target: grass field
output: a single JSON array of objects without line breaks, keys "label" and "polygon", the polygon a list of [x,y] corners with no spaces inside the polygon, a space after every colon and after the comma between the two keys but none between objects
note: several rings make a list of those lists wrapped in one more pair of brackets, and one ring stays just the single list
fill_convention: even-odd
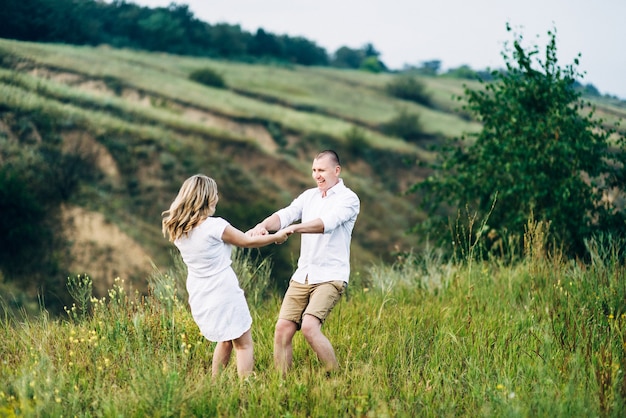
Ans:
[{"label": "grass field", "polygon": [[[443,77],[420,77],[433,98],[430,108],[390,97],[384,87],[395,75],[310,67],[256,65],[109,48],[27,43],[0,39],[0,146],[12,149],[25,165],[43,146],[65,150],[82,143],[98,152],[99,181],[82,185],[68,203],[84,224],[101,228],[69,231],[70,238],[89,250],[69,270],[68,288],[75,302],[60,314],[33,309],[15,289],[22,289],[0,274],[0,417],[24,416],[135,417],[213,416],[310,417],[450,417],[461,416],[530,417],[623,417],[626,409],[626,290],[623,242],[599,239],[588,243],[589,260],[568,260],[557,254],[547,255],[538,240],[529,240],[524,254],[508,256],[509,262],[478,256],[476,247],[461,249],[462,258],[448,262],[422,238],[405,232],[422,218],[416,198],[403,192],[428,173],[416,163],[432,161],[434,154],[426,145],[481,129],[458,110],[465,85],[477,87],[476,83]],[[160,212],[168,207],[184,177],[203,171],[218,179],[221,199],[218,213],[244,230],[310,186],[310,156],[321,147],[339,147],[343,152],[345,180],[361,197],[362,208],[352,242],[352,275],[348,292],[323,328],[335,346],[341,369],[328,378],[300,334],[295,335],[295,368],[284,378],[275,373],[272,362],[273,329],[281,298],[277,285],[289,272],[298,250],[295,239],[271,254],[275,267],[239,252],[234,262],[254,316],[255,376],[240,381],[232,365],[217,380],[211,380],[210,363],[213,346],[202,338],[187,309],[183,267],[160,232]],[[384,135],[379,126],[404,110],[417,114],[429,143],[412,142]],[[124,270],[123,260],[131,255],[130,241],[150,255],[146,273],[113,277],[88,276],[93,260],[109,260],[108,271]],[[224,76],[228,89],[209,88],[188,80],[189,72],[208,66]],[[626,117],[624,102],[595,100],[599,115],[611,124]],[[95,236],[108,238],[108,245],[95,248]]]},{"label": "grass field", "polygon": [[238,378],[233,363],[215,380],[209,374],[213,346],[201,337],[187,309],[180,259],[169,272],[156,271],[150,278],[151,294],[140,298],[120,280],[100,299],[92,297],[88,277],[70,278],[76,302],[63,318],[53,319],[44,313],[36,318],[22,318],[5,314],[0,332],[0,416],[165,416],[406,417],[500,416],[505,417],[620,417],[626,409],[626,323],[623,245],[595,241],[588,244],[593,262],[585,265],[531,249],[511,265],[467,259],[443,264],[435,252],[408,255],[391,265],[373,263],[365,274],[353,275],[347,295],[334,310],[324,329],[335,347],[341,368],[328,377],[299,333],[294,340],[294,367],[285,378],[274,371],[272,363],[273,327],[281,295],[264,293],[271,278],[270,269],[245,255],[236,257],[235,267],[247,293],[254,319],[255,375],[244,380]]}]

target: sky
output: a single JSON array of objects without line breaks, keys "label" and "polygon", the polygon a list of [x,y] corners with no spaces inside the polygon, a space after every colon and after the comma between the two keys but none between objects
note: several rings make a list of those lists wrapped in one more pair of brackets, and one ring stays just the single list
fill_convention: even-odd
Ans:
[{"label": "sky", "polygon": [[357,50],[369,42],[381,53],[380,58],[390,69],[401,69],[406,65],[418,66],[425,61],[440,60],[443,70],[467,65],[476,70],[501,68],[505,65],[502,56],[505,44],[513,42],[513,34],[506,30],[507,22],[518,33],[523,35],[526,48],[536,44],[544,52],[549,30],[556,29],[557,54],[559,66],[566,67],[581,53],[578,70],[584,73],[582,84],[592,84],[603,94],[610,94],[626,100],[626,46],[626,0],[620,0],[407,0],[145,0],[126,0],[131,3],[149,7],[163,7],[173,3],[188,5],[196,18],[211,24],[221,23],[238,24],[243,30],[255,33],[258,28],[277,35],[302,36],[322,47],[330,54],[343,45]]}]

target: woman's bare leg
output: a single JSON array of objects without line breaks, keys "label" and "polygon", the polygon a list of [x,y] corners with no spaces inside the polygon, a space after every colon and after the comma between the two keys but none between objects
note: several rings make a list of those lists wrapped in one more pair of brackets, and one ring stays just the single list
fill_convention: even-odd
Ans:
[{"label": "woman's bare leg", "polygon": [[237,370],[240,377],[245,377],[251,374],[254,367],[254,363],[253,342],[250,328],[240,337],[233,340],[233,344],[236,351]]},{"label": "woman's bare leg", "polygon": [[233,346],[232,341],[226,341],[222,342],[218,342],[215,348],[213,356],[212,369],[212,373],[213,377],[217,376],[228,364],[230,359]]}]

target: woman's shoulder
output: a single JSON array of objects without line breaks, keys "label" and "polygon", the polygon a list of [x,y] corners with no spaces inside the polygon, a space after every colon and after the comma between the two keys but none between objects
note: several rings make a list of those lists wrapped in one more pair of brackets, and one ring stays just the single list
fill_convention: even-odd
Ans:
[{"label": "woman's shoulder", "polygon": [[210,235],[214,235],[220,238],[224,230],[230,223],[224,219],[220,217],[208,217],[197,227],[206,233]]}]

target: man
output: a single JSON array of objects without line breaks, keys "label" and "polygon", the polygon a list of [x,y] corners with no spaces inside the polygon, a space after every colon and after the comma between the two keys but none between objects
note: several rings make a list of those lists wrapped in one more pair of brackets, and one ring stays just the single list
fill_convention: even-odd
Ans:
[{"label": "man", "polygon": [[349,279],[351,234],[360,209],[359,197],[344,184],[340,177],[341,169],[339,158],[335,151],[326,150],[316,155],[312,165],[312,176],[318,188],[307,189],[288,206],[279,210],[265,219],[249,232],[252,236],[288,228],[290,233],[302,233],[301,250],[297,268],[291,279],[283,300],[275,330],[274,359],[277,369],[284,374],[291,367],[293,360],[292,338],[299,328],[327,371],[338,368],[338,363],[332,345],[321,329],[323,323],[344,292]]}]

